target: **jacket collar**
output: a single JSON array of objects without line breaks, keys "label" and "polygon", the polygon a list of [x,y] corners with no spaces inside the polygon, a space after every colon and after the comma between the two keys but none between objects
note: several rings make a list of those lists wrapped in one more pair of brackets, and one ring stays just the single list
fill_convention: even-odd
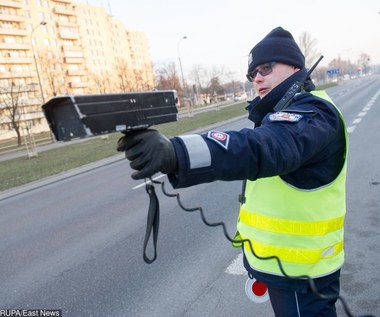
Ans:
[{"label": "jacket collar", "polygon": [[[280,84],[270,91],[267,95],[262,98],[258,97],[249,102],[248,106],[245,108],[248,110],[249,114],[248,118],[255,123],[255,127],[260,126],[263,119],[268,113],[273,112],[274,107],[285,94],[295,81],[301,81],[308,71],[304,68],[289,77]],[[315,86],[312,81],[310,77],[305,81],[303,87],[303,91],[308,92],[315,89]]]}]

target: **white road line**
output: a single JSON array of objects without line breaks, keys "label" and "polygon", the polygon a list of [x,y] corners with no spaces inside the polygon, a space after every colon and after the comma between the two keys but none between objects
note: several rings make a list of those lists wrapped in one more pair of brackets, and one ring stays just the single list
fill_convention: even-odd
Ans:
[{"label": "white road line", "polygon": [[243,265],[243,253],[240,253],[232,262],[227,268],[226,267],[225,273],[235,275],[247,275],[247,272]]},{"label": "white road line", "polygon": [[[142,183],[132,188],[132,190],[134,190],[142,187],[146,185],[147,184],[151,183],[151,181],[149,180],[147,181]],[[157,180],[158,179],[165,176],[165,174],[161,174],[161,175],[156,176],[158,177],[153,178],[153,180]]]},{"label": "white road line", "polygon": [[353,120],[353,124],[357,124],[361,122],[362,118],[357,118]]},{"label": "white road line", "polygon": [[375,94],[365,106],[362,110],[353,121],[351,126],[347,127],[347,133],[353,133],[357,124],[361,122],[363,117],[364,117],[371,108],[377,98],[380,94],[380,90],[378,90]]}]

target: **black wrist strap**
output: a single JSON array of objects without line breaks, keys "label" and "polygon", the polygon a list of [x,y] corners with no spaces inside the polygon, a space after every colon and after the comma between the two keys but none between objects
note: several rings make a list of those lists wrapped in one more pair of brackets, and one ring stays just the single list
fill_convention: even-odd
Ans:
[{"label": "black wrist strap", "polygon": [[[154,186],[150,184],[146,184],[146,190],[150,198],[147,220],[146,232],[144,242],[144,249],[143,258],[146,263],[149,264],[153,263],[157,257],[157,243],[159,227],[159,202],[155,190]],[[146,251],[147,247],[152,231],[153,231],[153,241],[154,255],[152,259],[151,259],[146,255]]]}]

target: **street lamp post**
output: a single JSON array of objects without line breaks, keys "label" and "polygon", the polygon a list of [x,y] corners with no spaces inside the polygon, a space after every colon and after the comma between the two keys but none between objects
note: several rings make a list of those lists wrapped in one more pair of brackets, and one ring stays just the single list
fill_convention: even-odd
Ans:
[{"label": "street lamp post", "polygon": [[42,21],[40,23],[33,28],[31,32],[30,37],[31,44],[33,57],[36,71],[39,85],[41,94],[41,97],[44,104],[45,102],[45,100],[42,85],[38,67],[36,58],[35,53],[33,39],[33,34],[34,32],[39,26],[48,24],[46,23],[48,22]]},{"label": "street lamp post", "polygon": [[[183,89],[185,97],[187,97],[187,90],[186,86],[185,79],[183,72],[181,57],[180,52],[180,45],[182,41],[183,40],[187,39],[187,36],[183,36],[178,42],[177,48],[179,63],[182,80]],[[190,105],[191,107],[189,100],[188,101],[188,115],[191,116],[191,112]]]},{"label": "street lamp post", "polygon": [[[40,23],[35,26],[32,30],[30,35],[30,39],[32,50],[33,58],[36,71],[37,75],[38,82],[40,90],[42,101],[43,105],[45,102],[45,98],[41,81],[41,79],[37,62],[34,46],[33,38],[33,34],[36,29],[40,26],[42,25],[43,26],[47,24],[47,22],[43,21],[40,22]],[[51,131],[50,132],[50,137],[53,144],[55,141],[54,137]]]}]

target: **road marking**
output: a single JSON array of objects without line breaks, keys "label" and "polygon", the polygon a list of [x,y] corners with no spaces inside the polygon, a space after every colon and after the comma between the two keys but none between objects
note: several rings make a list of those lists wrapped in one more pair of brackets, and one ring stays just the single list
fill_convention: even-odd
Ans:
[{"label": "road marking", "polygon": [[247,275],[247,272],[243,265],[243,253],[240,253],[231,263],[227,268],[226,267],[225,273],[235,275]]},{"label": "road marking", "polygon": [[362,120],[362,119],[368,112],[371,108],[377,98],[380,94],[380,88],[372,97],[362,110],[361,112],[357,114],[357,116],[353,121],[351,125],[347,127],[347,133],[353,133],[355,129],[357,124],[359,124]]},{"label": "road marking", "polygon": [[[143,187],[147,184],[150,184],[151,182],[149,179],[148,181],[144,181],[144,182],[132,188],[132,190],[133,190]],[[160,178],[165,176],[167,174],[162,174],[160,175],[156,176],[158,177],[153,178],[153,180],[156,180]]]}]

